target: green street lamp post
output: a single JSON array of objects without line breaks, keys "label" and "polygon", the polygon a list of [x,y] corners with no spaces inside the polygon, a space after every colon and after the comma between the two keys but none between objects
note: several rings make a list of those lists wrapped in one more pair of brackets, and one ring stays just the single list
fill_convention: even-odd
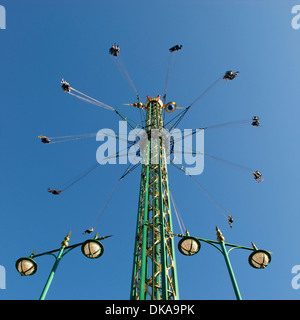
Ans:
[{"label": "green street lamp post", "polygon": [[61,248],[53,250],[38,254],[35,254],[36,249],[29,257],[25,257],[21,258],[16,261],[16,268],[19,273],[23,276],[29,276],[35,274],[37,270],[37,263],[32,259],[45,255],[51,255],[55,257],[55,261],[49,276],[42,292],[39,300],[44,300],[46,296],[53,279],[58,266],[62,258],[69,252],[75,248],[81,246],[81,250],[84,255],[88,258],[93,259],[99,258],[104,253],[104,247],[100,241],[111,236],[98,237],[98,232],[94,239],[90,239],[83,242],[72,245],[69,246],[69,239],[71,232],[67,235],[61,243]]},{"label": "green street lamp post", "polygon": [[[228,271],[235,294],[237,300],[242,300],[241,296],[228,255],[231,250],[236,249],[243,249],[252,251],[248,259],[249,264],[254,268],[258,269],[262,269],[266,267],[271,261],[271,257],[270,252],[263,250],[259,250],[252,241],[252,248],[233,244],[226,243],[224,237],[218,227],[216,227],[217,233],[217,241],[209,240],[201,238],[195,237],[190,236],[188,232],[186,232],[186,235],[181,235],[173,234],[182,238],[178,244],[178,248],[181,253],[185,255],[190,256],[194,255],[198,253],[201,247],[200,240],[211,245],[218,249],[224,257]],[[231,247],[231,249],[227,250],[226,246],[227,247]]]}]

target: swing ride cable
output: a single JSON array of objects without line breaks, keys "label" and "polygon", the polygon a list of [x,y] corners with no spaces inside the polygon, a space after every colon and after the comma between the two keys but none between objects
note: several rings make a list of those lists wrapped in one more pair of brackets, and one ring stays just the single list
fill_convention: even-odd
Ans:
[{"label": "swing ride cable", "polygon": [[[129,118],[122,115],[118,110],[114,109],[115,113],[119,116],[125,121],[126,121],[131,129],[134,130],[139,126],[141,125],[139,124],[133,120]],[[135,127],[131,124],[130,123],[127,119],[128,119],[134,123],[137,125]]]},{"label": "swing ride cable", "polygon": [[79,138],[65,139],[67,140],[53,141],[52,141],[47,144],[53,144],[65,142],[71,141],[78,140],[86,138],[89,138],[87,137],[79,137],[81,138],[77,137]]},{"label": "swing ride cable", "polygon": [[[127,70],[124,62],[122,58],[122,56],[119,51],[118,56],[112,55],[111,56],[112,58],[117,67],[125,80],[129,85],[132,89],[136,95],[139,102],[141,101],[137,90],[134,85],[132,80]],[[142,126],[146,121],[144,111],[139,108],[139,110]]]},{"label": "swing ride cable", "polygon": [[[209,126],[203,128],[195,129],[190,133],[184,135],[184,138],[188,137],[197,133],[203,130],[215,129],[223,127],[231,126],[246,123],[248,123],[248,120],[241,120],[237,121],[231,122],[226,123]],[[173,140],[174,145],[177,141],[181,141],[182,139],[182,137],[180,137],[175,140]],[[172,131],[173,130],[169,131],[169,137],[173,136],[172,135]]]},{"label": "swing ride cable", "polygon": [[93,229],[99,224],[100,220],[102,217],[107,208],[109,203],[111,202],[112,198],[118,187],[123,178],[137,168],[141,163],[138,163],[135,165],[130,169],[129,170],[130,164],[127,168],[123,174],[119,179],[113,189],[105,203],[105,204],[102,209],[101,209],[95,222],[93,225],[94,226]]},{"label": "swing ride cable", "polygon": [[[47,144],[52,144],[65,142],[77,140],[89,138],[96,136],[96,134],[90,134],[92,135],[77,136],[79,137],[70,138],[57,141],[51,141]],[[58,139],[60,138],[51,137],[53,138],[48,138],[52,140],[54,139]]]},{"label": "swing ride cable", "polygon": [[[228,165],[238,168],[242,170],[251,171],[251,172],[256,171],[251,168],[238,164],[232,162],[206,153],[203,153],[192,150],[188,151],[184,151],[184,153],[188,153],[194,155],[199,154],[207,157],[221,162]],[[248,122],[248,120],[241,120],[239,121],[232,122],[211,126],[201,129],[197,129],[191,133],[184,136],[185,138],[194,134],[202,130],[213,129],[227,126],[232,125]],[[173,141],[174,146],[177,141],[181,141],[181,138],[179,138]],[[173,153],[180,152],[180,153],[183,151],[179,150],[174,150]]]},{"label": "swing ride cable", "polygon": [[[224,216],[226,218],[231,214],[214,198],[199,182],[199,181],[195,179],[192,175],[187,172],[183,166],[181,167],[180,167],[172,162],[170,163],[177,168],[182,171],[192,179],[206,195],[216,207]],[[226,215],[225,213],[227,213],[227,217]]]},{"label": "swing ride cable", "polygon": [[169,77],[171,66],[174,61],[174,54],[180,50],[181,50],[182,45],[176,45],[169,49],[170,53],[169,52],[169,57],[168,61],[166,77],[166,83],[165,92],[163,98],[163,102],[165,105],[166,101],[166,97],[168,88],[169,81]]},{"label": "swing ride cable", "polygon": [[[190,106],[189,106],[186,108],[170,120],[164,125],[164,129],[168,124],[171,128],[171,129],[175,129],[178,125],[179,123],[187,112],[189,110]],[[174,125],[169,124],[174,120],[176,120],[174,119],[178,118]]]},{"label": "swing ride cable", "polygon": [[[131,129],[133,129],[139,126],[141,125],[139,124],[133,120],[128,118],[129,117],[124,116],[116,109],[93,98],[87,95],[72,87],[70,87],[70,90],[65,92],[75,97],[84,101],[109,110],[113,111],[125,121],[127,122]],[[70,91],[72,90],[84,96],[84,97],[81,96],[73,93]],[[136,126],[136,127],[133,126],[127,119],[128,119],[133,122]]]},{"label": "swing ride cable", "polygon": [[[167,70],[166,77],[166,86],[163,98],[163,102],[165,105],[166,101],[167,91],[168,90],[169,78],[171,66],[174,61],[174,54],[171,54],[174,52],[170,52],[169,55]],[[164,107],[163,114],[163,123],[165,119],[165,115],[166,113],[165,109]]]},{"label": "swing ride cable", "polygon": [[118,56],[112,56],[112,58],[114,62],[118,68],[125,80],[129,85],[137,96],[138,100],[139,102],[140,100],[140,98],[136,88],[135,87],[132,80],[131,79],[128,72],[127,71],[124,62],[121,57],[120,53],[119,52]]},{"label": "swing ride cable", "polygon": [[[76,183],[82,179],[95,169],[101,164],[99,163],[97,163],[83,172],[82,174],[76,176],[76,177],[69,180],[61,185],[60,185],[59,189],[61,189],[61,191],[65,191],[66,190]],[[113,155],[107,157],[102,160],[108,160],[114,158],[118,158],[123,156],[127,156],[130,154],[136,154],[136,152],[131,153],[127,153],[127,152],[130,148],[136,144],[136,141],[128,141],[125,139],[122,140],[124,140],[130,143],[130,145],[120,151],[117,152]],[[125,154],[121,154],[121,153],[126,150],[126,152]],[[122,139],[122,138],[115,136],[118,139]],[[135,169],[134,167],[133,171]]]},{"label": "swing ride cable", "polygon": [[[238,164],[232,162],[221,158],[219,158],[215,156],[205,153],[198,152],[191,150],[193,151],[189,151],[191,152],[184,151],[184,153],[188,153],[194,155],[199,154],[197,155],[202,155],[204,156],[215,160],[228,165],[231,166],[232,166],[245,171],[251,171],[251,172],[256,171],[248,167]],[[176,152],[178,151],[173,151]],[[179,150],[178,152],[180,152]]]},{"label": "swing ride cable", "polygon": [[[56,143],[65,142],[69,141],[82,139],[94,137],[98,135],[99,133],[91,133],[89,134],[81,134],[68,136],[54,137],[49,137],[48,139],[54,140],[55,139],[63,139],[65,140],[53,141],[51,141],[47,144],[52,144]],[[119,137],[120,136],[116,135],[109,134],[105,132],[106,133],[100,133],[101,136],[102,135],[107,136],[118,139],[118,140],[126,142],[132,145],[136,143],[133,141],[128,141],[127,139]],[[67,138],[69,139],[65,139],[63,138]]]},{"label": "swing ride cable", "polygon": [[173,55],[172,56],[172,52],[170,52],[169,55],[167,70],[166,77],[166,85],[164,94],[163,98],[163,102],[165,105],[167,92],[168,89],[169,77],[171,64]]},{"label": "swing ride cable", "polygon": [[169,188],[169,190],[171,201],[173,205],[173,206],[177,219],[181,232],[181,234],[184,234],[183,229],[186,230],[185,226],[183,222],[183,220],[180,214],[177,206],[175,202],[172,194],[170,190]]},{"label": "swing ride cable", "polygon": [[70,89],[84,96],[89,99],[94,101],[100,104],[102,104],[112,110],[114,109],[114,108],[103,103],[87,95],[72,87],[70,87]]},{"label": "swing ride cable", "polygon": [[[218,84],[222,77],[220,77],[212,83],[209,87],[202,92],[200,96],[196,98],[193,102],[180,113],[177,115],[167,123],[167,124],[163,126],[166,127],[166,125],[169,125],[172,127],[170,128],[175,129],[181,121],[191,107],[195,104],[201,99]],[[178,118],[174,125],[171,125],[170,124],[175,118]]]},{"label": "swing ride cable", "polygon": [[[82,97],[79,95],[75,94],[71,92],[67,92],[71,95],[77,98],[90,103],[95,105],[109,110],[114,111],[114,108],[103,103],[97,100],[92,98],[88,98]],[[75,91],[80,92],[73,88],[69,88]],[[81,93],[79,94],[83,94],[83,95],[85,94]]]},{"label": "swing ride cable", "polygon": [[97,134],[95,133],[90,133],[88,134],[81,134],[73,135],[63,136],[53,137],[49,137],[49,139],[59,139],[72,138],[86,136],[92,136]]},{"label": "swing ride cable", "polygon": [[200,96],[195,99],[189,106],[190,107],[195,104],[202,98],[217,85],[222,78],[223,80],[223,76],[222,76],[218,78],[209,86],[209,87],[202,92]]},{"label": "swing ride cable", "polygon": [[[118,68],[125,80],[129,85],[132,89],[136,95],[139,102],[141,101],[138,93],[137,90],[134,85],[133,82],[130,77],[128,72],[127,71],[123,60],[119,52],[118,56],[113,56],[112,54],[112,58],[114,62]],[[145,122],[146,121],[144,112],[139,107],[139,111],[142,125],[143,126]]]},{"label": "swing ride cable", "polygon": [[140,162],[136,164],[131,167],[131,169],[129,168],[130,166],[130,164],[123,174],[120,179],[122,179],[130,173],[134,171],[141,163],[142,162]]},{"label": "swing ride cable", "polygon": [[[101,164],[97,163],[96,163],[81,174],[77,177],[79,178],[74,178],[61,185],[59,188],[62,192],[68,189],[73,185],[82,179],[95,169]],[[62,187],[66,185],[66,187]]]},{"label": "swing ride cable", "polygon": [[115,185],[108,198],[105,203],[105,204],[100,211],[94,223],[93,224],[93,228],[94,230],[99,223],[102,217],[104,213],[112,199],[112,198],[118,187],[122,179],[119,179]]},{"label": "swing ride cable", "polygon": [[144,109],[138,108],[139,110],[140,115],[141,119],[142,126],[143,128],[146,124],[146,116],[144,112]]},{"label": "swing ride cable", "polygon": [[[238,121],[231,122],[220,124],[214,125],[202,128],[196,129],[195,129],[190,133],[184,135],[184,138],[188,137],[197,133],[203,130],[216,129],[218,128],[231,126],[241,124],[248,123],[248,120],[240,120]],[[173,141],[175,144],[177,141],[181,141],[182,138],[181,137]],[[170,133],[170,136],[172,136],[172,130]]]},{"label": "swing ride cable", "polygon": [[250,122],[250,123],[252,122],[246,119],[242,120],[239,120],[225,123],[214,125],[208,126],[201,129],[205,130],[212,129],[217,129],[217,128],[233,126],[238,125],[245,124]]},{"label": "swing ride cable", "polygon": [[[98,161],[97,163],[90,167],[81,174],[69,180],[61,185],[60,186],[58,189],[61,189],[62,192],[68,189],[73,185],[78,182],[85,177],[91,172],[99,166],[100,164]],[[127,150],[132,146],[127,146],[127,147],[113,155],[107,157],[102,160],[108,160],[114,158],[118,158],[123,156],[127,156],[127,151],[126,154],[119,154],[125,150]]]}]

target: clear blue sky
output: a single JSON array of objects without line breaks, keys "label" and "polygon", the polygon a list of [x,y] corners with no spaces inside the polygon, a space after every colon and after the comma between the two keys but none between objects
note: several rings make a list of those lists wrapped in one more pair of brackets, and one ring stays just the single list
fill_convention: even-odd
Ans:
[{"label": "clear blue sky", "polygon": [[[66,94],[60,89],[60,79],[65,78],[74,87],[107,104],[115,107],[137,120],[139,116],[136,109],[121,105],[135,101],[135,95],[107,53],[112,43],[119,43],[127,70],[142,99],[164,93],[169,48],[178,43],[183,45],[172,66],[167,96],[179,105],[186,107],[226,70],[240,71],[238,78],[231,82],[223,82],[190,109],[179,128],[196,128],[259,116],[263,126],[255,129],[249,125],[206,131],[204,152],[261,171],[265,181],[257,185],[251,174],[206,158],[204,173],[196,178],[234,217],[233,229],[229,228],[227,221],[191,179],[175,168],[169,167],[170,187],[186,227],[192,235],[215,240],[215,225],[220,228],[227,242],[250,246],[252,241],[259,247],[273,252],[271,264],[264,270],[254,270],[248,264],[248,252],[235,250],[229,254],[243,299],[299,299],[300,291],[292,288],[292,266],[300,264],[299,241],[300,210],[299,205],[299,76],[300,30],[293,30],[291,9],[298,1],[215,1],[118,1],[42,1],[1,0],[6,9],[7,30],[0,30],[1,51],[0,94],[1,100],[0,133],[1,144],[0,263],[6,270],[6,290],[0,290],[0,299],[38,299],[54,261],[51,256],[37,258],[38,271],[33,277],[21,277],[15,269],[15,261],[20,257],[30,255],[35,248],[39,253],[59,247],[65,235],[72,229],[70,244],[81,242],[88,238],[81,233],[94,221],[116,182],[126,169],[126,165],[101,166],[58,197],[47,194],[47,188],[58,186],[95,164],[96,151],[100,144],[94,138],[51,145],[41,145],[37,135],[59,136],[97,132],[103,128],[117,129],[119,119],[113,112],[90,105]],[[58,269],[48,294],[47,299],[129,299],[140,175],[140,167],[123,180],[97,228],[100,235],[115,235],[103,242],[106,250],[100,260],[88,260],[78,249],[65,256]],[[235,299],[224,260],[217,250],[203,243],[200,253],[193,257],[186,257],[176,252],[180,299]],[[181,233],[174,214],[174,233]]]}]

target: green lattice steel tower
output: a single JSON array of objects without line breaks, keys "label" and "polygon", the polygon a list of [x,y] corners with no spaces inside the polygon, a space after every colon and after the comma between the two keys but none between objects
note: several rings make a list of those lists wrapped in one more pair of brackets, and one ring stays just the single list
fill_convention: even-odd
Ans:
[{"label": "green lattice steel tower", "polygon": [[148,97],[148,101],[143,106],[146,110],[147,114],[146,121],[146,134],[145,141],[142,152],[144,161],[142,167],[136,232],[131,291],[130,299],[135,300],[174,300],[179,299],[174,245],[171,213],[171,209],[166,159],[166,148],[162,136],[154,141],[153,132],[163,129],[162,111],[165,106],[159,98],[152,98]]}]

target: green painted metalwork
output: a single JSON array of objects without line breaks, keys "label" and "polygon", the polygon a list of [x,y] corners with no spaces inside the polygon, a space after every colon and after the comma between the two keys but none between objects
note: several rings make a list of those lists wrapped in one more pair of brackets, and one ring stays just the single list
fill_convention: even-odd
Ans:
[{"label": "green painted metalwork", "polygon": [[233,270],[229,259],[227,250],[226,249],[224,241],[220,241],[220,245],[222,250],[223,255],[225,259],[226,264],[228,271],[233,287],[236,297],[237,300],[242,300],[242,298],[238,287],[237,282],[235,278]]},{"label": "green painted metalwork", "polygon": [[60,250],[56,258],[55,262],[48,278],[41,295],[40,298],[40,300],[44,300],[46,296],[50,286],[55,274],[55,272],[57,268],[62,257],[65,246],[63,245]]},{"label": "green painted metalwork", "polygon": [[[218,227],[216,227],[217,233],[217,241],[205,239],[197,237],[190,237],[188,232],[187,231],[187,235],[183,235],[173,234],[176,236],[182,237],[183,239],[187,238],[193,238],[198,241],[199,241],[199,247],[200,245],[200,241],[202,241],[211,245],[217,249],[223,256],[225,260],[227,268],[233,288],[235,295],[237,300],[242,300],[242,298],[239,289],[228,254],[229,254],[231,250],[236,249],[240,249],[249,250],[254,252],[258,250],[254,244],[252,242],[252,248],[228,243],[225,242],[225,239]],[[185,254],[187,253],[183,252],[179,247],[179,251],[181,251],[181,253]],[[260,250],[265,252],[270,256],[269,252],[262,250]],[[227,250],[226,246],[231,247],[231,249]],[[195,255],[198,251],[194,253]],[[180,241],[179,244],[180,246]]]},{"label": "green painted metalwork", "polygon": [[159,98],[149,98],[145,105],[147,110],[146,125],[146,136],[141,152],[143,156],[143,164],[141,174],[141,179],[135,242],[133,267],[130,299],[135,300],[175,300],[179,299],[178,286],[173,234],[167,170],[165,144],[164,146],[163,139],[160,135],[163,129],[162,110],[164,106]]},{"label": "green painted metalwork", "polygon": [[[16,265],[17,270],[20,272],[17,265],[19,261],[23,259],[32,260],[32,261],[36,266],[36,262],[32,259],[38,257],[40,257],[46,255],[52,255],[55,259],[55,261],[48,278],[46,283],[44,287],[39,300],[45,300],[47,294],[53,279],[56,271],[61,260],[64,256],[72,250],[80,246],[81,246],[85,245],[88,241],[93,242],[99,242],[100,247],[102,252],[98,256],[99,258],[102,254],[104,249],[102,244],[98,241],[111,237],[111,235],[108,236],[98,237],[98,232],[96,235],[93,239],[87,240],[83,242],[75,244],[69,246],[69,237],[71,233],[71,230],[69,233],[64,239],[61,244],[61,248],[37,254],[35,254],[35,251],[31,254],[29,258],[21,258],[17,260]],[[94,258],[85,254],[82,247],[82,250],[83,254],[89,258]],[[36,272],[34,270],[34,272],[32,274]],[[25,275],[27,274],[23,274],[21,275]],[[55,254],[58,253],[57,255]]]}]

